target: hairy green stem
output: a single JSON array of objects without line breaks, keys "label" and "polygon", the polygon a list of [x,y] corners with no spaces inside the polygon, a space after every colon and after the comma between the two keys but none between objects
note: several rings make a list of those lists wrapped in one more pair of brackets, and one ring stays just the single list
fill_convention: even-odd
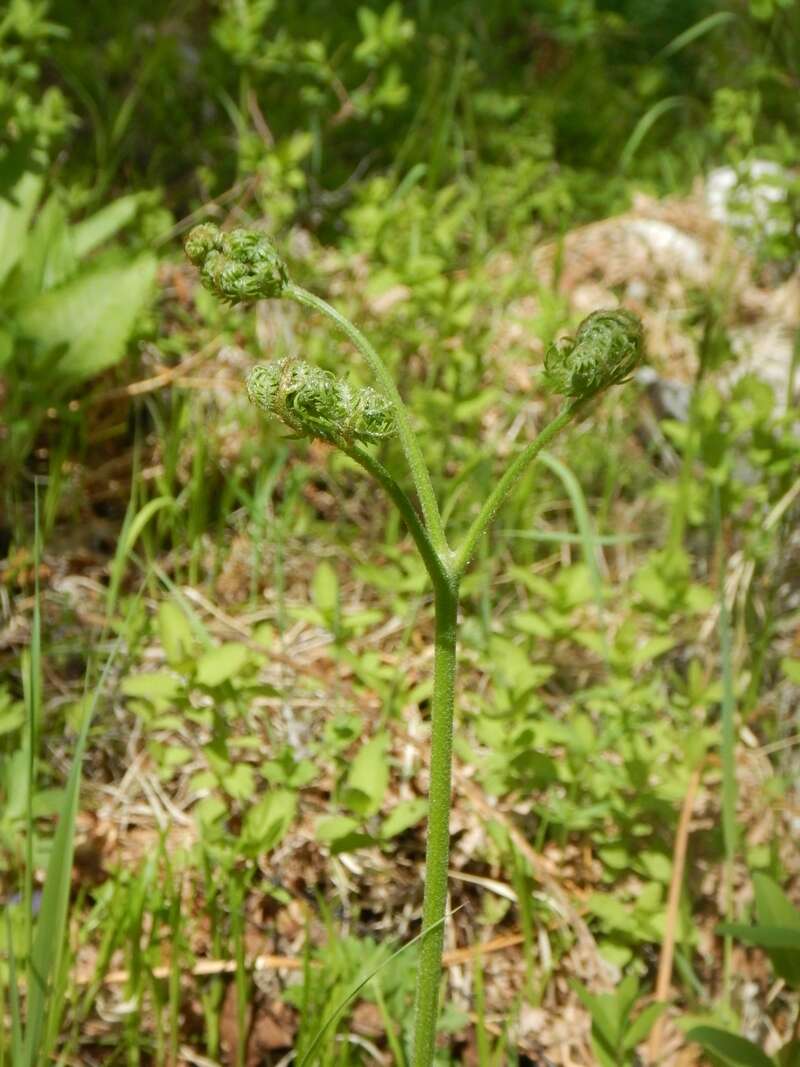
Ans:
[{"label": "hairy green stem", "polygon": [[414,540],[431,578],[435,594],[434,682],[431,721],[431,745],[428,826],[421,943],[416,995],[413,1067],[430,1067],[433,1061],[438,1015],[438,997],[441,978],[445,915],[448,891],[449,827],[451,804],[452,754],[456,668],[457,617],[459,597],[457,579],[432,544],[428,532],[409,499],[391,475],[373,455],[358,445],[342,441],[339,446],[379,482],[398,508]]},{"label": "hairy green stem", "polygon": [[412,428],[408,412],[395,383],[384,362],[360,330],[328,303],[300,286],[290,282],[284,291],[284,295],[327,316],[349,338],[366,360],[376,379],[381,390],[392,405],[397,423],[397,430],[409,467],[432,543],[438,554],[447,560],[451,555],[429,471],[424,459],[421,447]]},{"label": "hairy green stem", "polygon": [[423,913],[423,929],[417,977],[413,1067],[429,1067],[433,1063],[436,1033],[444,935],[444,922],[448,891],[448,864],[449,860],[453,725],[456,666],[458,583],[454,576],[445,583],[435,583],[436,605],[434,683],[432,706],[429,804]]},{"label": "hairy green stem", "polygon": [[566,425],[573,420],[580,410],[586,406],[591,397],[572,400],[516,458],[505,471],[484,503],[478,515],[471,525],[461,544],[455,552],[454,561],[454,570],[457,575],[461,576],[469,563],[481,538],[493,521],[503,503],[514,488],[528,467]]}]

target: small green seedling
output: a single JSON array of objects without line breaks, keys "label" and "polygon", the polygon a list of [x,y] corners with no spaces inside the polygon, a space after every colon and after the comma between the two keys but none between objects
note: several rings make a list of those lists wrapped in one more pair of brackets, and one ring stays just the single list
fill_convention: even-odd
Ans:
[{"label": "small green seedling", "polygon": [[635,1047],[645,1039],[666,1007],[663,1003],[653,1003],[635,1013],[640,991],[637,978],[629,974],[612,994],[591,994],[579,982],[570,983],[589,1012],[592,1020],[591,1037],[592,1049],[597,1062],[602,1067],[633,1067],[638,1061]]},{"label": "small green seedling", "polygon": [[[447,887],[453,724],[460,583],[479,542],[525,471],[562,429],[575,419],[602,390],[628,380],[643,354],[643,330],[638,318],[622,309],[596,311],[581,323],[574,338],[560,341],[547,350],[544,375],[549,387],[566,398],[558,415],[507,466],[456,548],[449,544],[439,506],[422,450],[395,382],[386,365],[357,327],[324,301],[294,283],[272,243],[261,233],[239,229],[226,234],[210,223],[193,228],[186,241],[186,251],[208,289],[227,303],[284,297],[327,316],[355,346],[372,370],[377,388],[355,389],[336,377],[295,358],[255,367],[247,380],[248,396],[260,409],[282,420],[295,434],[328,441],[362,466],[379,484],[400,511],[424,563],[433,586],[435,605],[434,687],[431,708],[430,787],[422,935],[417,984],[413,1067],[430,1067],[434,1057]],[[418,509],[395,478],[368,448],[394,433],[399,437],[419,504]]]},{"label": "small green seedling", "polygon": [[[754,925],[727,923],[720,926],[718,931],[744,943],[761,948],[767,956],[777,977],[793,990],[800,990],[800,914],[778,885],[769,876],[757,872],[753,877],[757,921]],[[773,1058],[769,1056],[751,1040],[714,1025],[700,1024],[687,1029],[686,1036],[703,1047],[714,1063],[730,1067],[796,1067],[800,1062],[800,1039],[796,1036],[783,1046]]]}]

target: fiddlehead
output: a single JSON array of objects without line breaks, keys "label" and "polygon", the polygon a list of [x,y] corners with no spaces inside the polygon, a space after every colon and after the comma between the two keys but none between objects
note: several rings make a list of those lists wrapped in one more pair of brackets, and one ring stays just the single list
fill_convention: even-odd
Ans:
[{"label": "fiddlehead", "polygon": [[564,338],[551,345],[545,356],[545,380],[552,391],[578,401],[586,400],[612,385],[619,384],[627,380],[643,356],[643,329],[640,320],[632,313],[623,309],[606,309],[593,312],[581,322],[574,338]]},{"label": "fiddlehead", "polygon": [[[450,554],[431,478],[411,422],[394,379],[378,354],[360,331],[331,305],[290,280],[286,267],[269,238],[260,232],[241,229],[225,232],[207,222],[192,229],[186,238],[185,249],[189,260],[198,267],[203,284],[218,297],[232,303],[268,298],[285,297],[325,315],[345,334],[363,356],[376,378],[380,391],[346,395],[322,388],[328,399],[319,410],[328,412],[344,401],[346,410],[339,441],[375,440],[396,429],[416,488],[426,527],[436,551],[444,558]],[[316,422],[310,415],[302,428],[290,422],[297,431],[334,441],[335,419]],[[297,419],[298,415],[290,403],[273,413]]]},{"label": "fiddlehead", "polygon": [[375,442],[395,433],[395,424],[391,404],[370,387],[356,388],[317,367],[289,357],[280,361],[255,366],[247,378],[247,391],[249,399],[262,410],[278,418],[297,433],[303,436],[322,439],[344,448],[356,441]]},{"label": "fiddlehead", "polygon": [[447,575],[415,508],[392,476],[372,454],[361,446],[361,442],[375,442],[395,433],[394,411],[388,401],[370,387],[354,388],[324,370],[292,358],[279,361],[255,366],[249,374],[246,385],[249,399],[263,411],[279,419],[299,435],[325,440],[339,448],[363,467],[384,489],[400,511],[430,574],[445,582]]},{"label": "fiddlehead", "polygon": [[232,303],[282,296],[289,285],[289,276],[285,265],[269,238],[259,232],[240,229],[224,232],[213,224],[208,223],[193,227],[185,240],[185,251],[191,262],[198,267],[204,285],[217,296]]}]

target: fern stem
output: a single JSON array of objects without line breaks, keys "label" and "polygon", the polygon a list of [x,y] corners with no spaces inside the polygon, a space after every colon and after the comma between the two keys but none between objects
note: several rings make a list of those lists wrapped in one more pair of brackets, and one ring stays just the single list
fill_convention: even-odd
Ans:
[{"label": "fern stem", "polygon": [[454,698],[455,694],[458,585],[454,577],[449,582],[436,584],[436,618],[429,799],[424,897],[422,922],[424,932],[421,943],[416,995],[413,1067],[431,1067],[434,1057],[446,909],[448,884]]},{"label": "fern stem", "polygon": [[456,574],[460,577],[468,565],[482,537],[495,518],[500,508],[529,466],[565,426],[569,424],[586,405],[591,397],[572,400],[509,465],[483,504],[479,513],[471,525],[461,544],[455,552],[454,567]]},{"label": "fern stem", "polygon": [[286,296],[327,316],[348,338],[363,356],[373,373],[381,390],[392,405],[396,417],[397,429],[421,505],[423,516],[433,544],[439,555],[448,560],[451,555],[429,471],[423,457],[421,448],[412,428],[408,411],[400,395],[395,382],[382,359],[358,328],[329,304],[314,294],[293,283],[289,283],[285,291]]}]

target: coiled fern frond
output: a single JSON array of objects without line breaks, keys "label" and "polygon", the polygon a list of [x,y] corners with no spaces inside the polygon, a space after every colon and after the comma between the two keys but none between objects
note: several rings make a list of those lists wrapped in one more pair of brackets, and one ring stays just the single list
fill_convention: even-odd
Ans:
[{"label": "coiled fern frond", "polygon": [[249,399],[262,410],[278,418],[298,434],[340,445],[356,441],[375,442],[395,433],[394,416],[389,402],[373,389],[368,387],[356,388],[315,366],[291,357],[271,363],[256,365],[248,376],[246,385]]},{"label": "coiled fern frond", "polygon": [[191,262],[198,267],[204,285],[217,296],[232,303],[282,296],[289,283],[287,268],[267,235],[254,231],[239,228],[225,233],[212,223],[195,226],[189,233],[185,242],[185,251]]},{"label": "coiled fern frond", "polygon": [[643,327],[637,316],[623,309],[604,309],[592,313],[580,323],[574,338],[562,338],[550,346],[545,356],[545,380],[552,391],[573,399],[587,399],[612,385],[619,384],[627,380],[643,356]]}]

